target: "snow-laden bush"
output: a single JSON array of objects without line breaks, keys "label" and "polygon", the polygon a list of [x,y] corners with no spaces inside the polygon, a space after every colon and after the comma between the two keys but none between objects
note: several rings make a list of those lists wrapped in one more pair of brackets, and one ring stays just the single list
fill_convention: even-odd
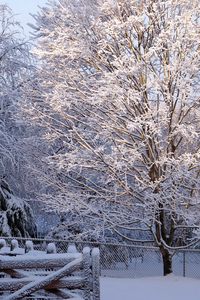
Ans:
[{"label": "snow-laden bush", "polygon": [[0,181],[0,236],[18,236],[29,237],[27,236],[35,237],[36,233],[36,227],[34,223],[31,207],[30,208],[29,204],[22,199],[18,197],[14,196],[7,185],[4,181]]}]

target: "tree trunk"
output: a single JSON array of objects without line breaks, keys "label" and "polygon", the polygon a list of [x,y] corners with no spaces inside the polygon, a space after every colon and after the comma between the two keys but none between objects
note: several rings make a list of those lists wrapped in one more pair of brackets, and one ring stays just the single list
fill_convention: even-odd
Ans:
[{"label": "tree trunk", "polygon": [[163,262],[163,274],[164,276],[168,275],[172,273],[172,256],[167,249],[165,249],[162,247],[160,248]]}]

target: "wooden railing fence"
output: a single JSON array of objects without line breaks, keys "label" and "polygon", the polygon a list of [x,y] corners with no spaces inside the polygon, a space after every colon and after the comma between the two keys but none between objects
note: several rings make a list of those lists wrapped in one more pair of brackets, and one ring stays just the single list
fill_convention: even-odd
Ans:
[{"label": "wooden railing fence", "polygon": [[0,240],[0,270],[1,274],[0,283],[0,293],[3,294],[3,300],[27,299],[28,295],[37,298],[36,294],[39,290],[42,295],[48,295],[48,299],[51,299],[50,295],[54,294],[54,300],[56,295],[57,299],[71,299],[100,300],[99,275],[100,277],[99,256],[99,249],[97,248],[90,249],[89,247],[85,247],[81,253],[74,251],[75,246],[72,253],[64,253],[60,254],[56,253],[56,246],[52,243],[47,245],[46,253],[42,251],[38,251],[34,250],[32,241],[26,241],[25,248],[19,248],[16,240],[12,240],[10,247],[7,247],[5,240]]}]

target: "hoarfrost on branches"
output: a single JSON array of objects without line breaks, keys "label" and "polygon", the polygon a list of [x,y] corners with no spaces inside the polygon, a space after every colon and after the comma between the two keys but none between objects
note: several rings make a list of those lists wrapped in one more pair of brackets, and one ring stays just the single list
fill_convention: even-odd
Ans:
[{"label": "hoarfrost on branches", "polygon": [[22,172],[23,167],[21,151],[21,143],[19,139],[22,127],[17,124],[15,120],[16,109],[20,96],[20,90],[30,74],[31,70],[29,48],[28,43],[22,38],[22,29],[19,23],[15,21],[11,10],[6,5],[0,4],[0,203],[0,234],[8,236],[22,236],[35,235],[35,226],[33,223],[33,218],[30,206],[19,197],[14,196],[10,189],[17,191],[19,196],[23,191],[23,184],[24,172]]},{"label": "hoarfrost on branches", "polygon": [[[35,17],[38,37],[38,47],[34,50],[40,59],[36,89],[43,98],[26,99],[26,111],[46,129],[44,137],[49,145],[53,146],[54,153],[45,158],[50,170],[48,175],[41,172],[41,176],[51,189],[51,193],[42,196],[48,207],[61,212],[73,210],[82,215],[90,215],[102,221],[104,228],[111,228],[125,239],[124,231],[149,230],[160,248],[163,258],[165,275],[171,272],[171,249],[180,245],[186,246],[188,237],[194,228],[199,227],[199,146],[200,112],[199,73],[200,61],[199,0],[159,1],[116,1],[92,1],[90,5],[83,1],[73,1],[64,0],[57,3],[51,3]],[[78,5],[88,8],[81,18]],[[180,231],[185,232],[182,242],[178,238]]]},{"label": "hoarfrost on branches", "polygon": [[23,185],[23,180],[20,181],[23,171],[19,176],[23,163],[20,164],[20,144],[19,137],[23,131],[23,126],[21,126],[22,120],[16,123],[16,117],[17,106],[21,95],[20,90],[25,82],[30,76],[32,68],[29,49],[29,45],[24,39],[22,34],[23,30],[19,23],[15,19],[9,7],[3,4],[0,4],[0,178],[4,176],[8,179],[9,177],[9,184],[19,192],[19,184]]}]

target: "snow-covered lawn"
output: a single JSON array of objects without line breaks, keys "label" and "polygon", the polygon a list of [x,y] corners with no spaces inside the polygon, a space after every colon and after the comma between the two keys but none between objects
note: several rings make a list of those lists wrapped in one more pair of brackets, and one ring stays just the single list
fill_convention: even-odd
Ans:
[{"label": "snow-covered lawn", "polygon": [[101,300],[200,300],[200,280],[180,277],[177,277],[173,275],[169,275],[171,276],[163,277],[139,278],[140,279],[111,278],[101,277]]}]

